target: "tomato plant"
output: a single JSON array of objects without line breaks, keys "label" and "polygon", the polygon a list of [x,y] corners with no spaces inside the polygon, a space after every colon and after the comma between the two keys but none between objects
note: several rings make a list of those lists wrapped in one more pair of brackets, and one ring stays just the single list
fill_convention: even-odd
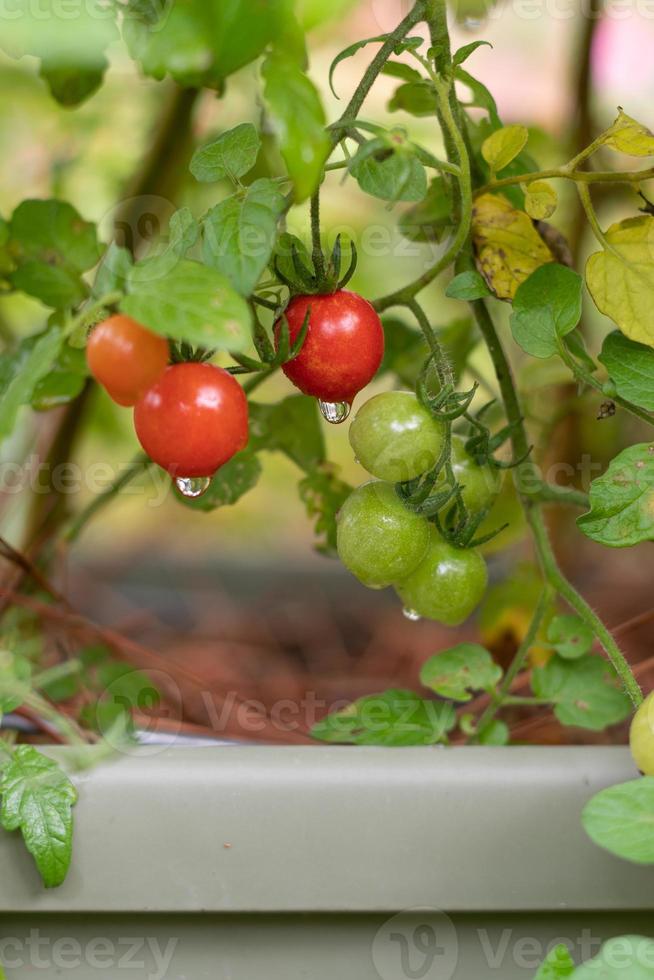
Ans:
[{"label": "tomato plant", "polygon": [[[266,451],[282,453],[301,471],[298,493],[316,527],[317,544],[372,588],[394,587],[397,612],[459,625],[486,601],[486,558],[528,534],[537,586],[521,606],[518,646],[509,665],[478,644],[457,644],[426,661],[422,682],[445,705],[436,713],[421,711],[420,745],[457,738],[475,744],[506,744],[516,709],[548,708],[560,724],[597,731],[623,721],[644,702],[642,689],[618,641],[560,567],[545,513],[553,505],[578,515],[574,532],[610,549],[654,541],[654,385],[654,207],[651,202],[653,132],[625,111],[543,167],[533,157],[539,143],[521,123],[504,124],[492,93],[474,74],[481,37],[452,50],[445,0],[414,0],[394,29],[349,44],[318,85],[308,73],[303,25],[330,19],[329,3],[258,3],[197,0],[150,6],[138,0],[107,6],[89,0],[81,28],[51,47],[47,18],[6,19],[0,44],[9,56],[31,54],[54,99],[70,109],[93,97],[103,81],[109,47],[119,43],[145,77],[171,91],[153,144],[159,159],[148,158],[113,213],[104,235],[68,201],[27,195],[0,218],[0,302],[28,297],[41,317],[32,333],[4,331],[0,370],[0,435],[9,453],[23,453],[29,409],[58,411],[38,417],[56,452],[74,454],[96,379],[120,405],[133,406],[136,435],[143,449],[107,490],[71,513],[51,485],[44,501],[31,501],[24,534],[1,552],[20,570],[16,609],[35,588],[43,592],[63,541],[71,544],[129,484],[158,464],[178,483],[178,504],[206,512],[235,503],[257,485]],[[53,762],[0,737],[0,824],[24,831],[47,884],[62,881],[70,858],[74,788]],[[395,216],[402,244],[439,247],[401,280],[385,285],[386,270],[350,236],[330,236],[323,205],[341,183]],[[635,433],[587,487],[559,485],[547,469],[557,423],[570,413],[569,388],[588,431],[628,416]],[[80,714],[71,727],[53,705],[19,621],[16,644],[0,660],[0,712],[14,711],[28,700],[75,744],[93,740],[107,706]],[[205,92],[222,98],[246,65],[250,86],[243,120],[195,144],[195,108]],[[353,401],[371,383],[381,386],[363,394],[349,432],[354,455],[376,481],[351,488],[328,457],[323,422],[344,423]],[[336,119],[328,120],[320,90],[339,87],[343,62],[370,48],[369,64]],[[388,113],[403,113],[397,125],[369,119],[367,100],[383,74],[396,85]],[[51,807],[62,833],[34,838],[29,807],[20,808],[26,781],[38,805]],[[651,806],[646,778],[619,799],[627,821],[637,805]],[[590,834],[616,851],[599,803],[587,819]],[[636,715],[634,754],[650,768],[644,715]],[[591,302],[604,318],[601,349],[595,350],[586,321]],[[274,376],[288,387],[279,401],[254,396]],[[388,725],[384,744],[408,744],[413,736]],[[592,237],[589,261],[582,267],[579,240],[580,229]],[[610,191],[612,223],[606,227],[598,191]],[[122,738],[128,731],[124,712],[111,719]],[[55,684],[68,677],[66,663],[56,662]],[[477,694],[468,714],[454,710]],[[1,616],[17,615],[8,599]],[[50,587],[53,603],[67,601]]]}]

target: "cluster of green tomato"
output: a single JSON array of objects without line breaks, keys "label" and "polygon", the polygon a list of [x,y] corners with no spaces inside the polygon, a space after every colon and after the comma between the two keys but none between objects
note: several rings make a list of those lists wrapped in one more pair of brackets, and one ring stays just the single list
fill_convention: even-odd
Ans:
[{"label": "cluster of green tomato", "polygon": [[[360,486],[349,497],[339,512],[337,543],[339,556],[344,565],[366,586],[377,589],[393,586],[403,603],[406,615],[411,619],[426,618],[451,626],[458,625],[468,618],[482,598],[487,586],[487,568],[483,557],[476,549],[454,547],[427,518],[408,507],[396,491],[396,484],[416,479],[434,468],[440,459],[446,440],[446,424],[432,417],[413,392],[394,391],[377,395],[362,406],[350,428],[350,441],[358,460],[375,479]],[[452,469],[468,514],[473,516],[490,507],[499,492],[497,472],[489,465],[480,465],[467,453],[463,439],[453,435],[451,457]],[[439,476],[443,489],[446,476]]]}]

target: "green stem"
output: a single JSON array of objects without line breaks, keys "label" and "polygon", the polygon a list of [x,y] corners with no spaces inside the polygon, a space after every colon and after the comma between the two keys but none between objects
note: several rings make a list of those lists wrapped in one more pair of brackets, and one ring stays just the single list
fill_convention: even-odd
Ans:
[{"label": "green stem", "polygon": [[450,385],[454,386],[455,380],[450,362],[433,329],[425,312],[416,299],[411,299],[406,301],[405,305],[414,315],[424,335],[433,356],[439,377],[442,386]]},{"label": "green stem", "polygon": [[318,188],[311,199],[310,207],[311,223],[312,245],[312,259],[315,273],[320,281],[324,280],[326,271],[321,239],[320,216],[320,191]]},{"label": "green stem", "polygon": [[569,488],[543,482],[533,494],[528,494],[530,498],[543,503],[554,503],[587,509],[589,506],[589,500],[588,495],[573,488]]},{"label": "green stem", "polygon": [[[606,627],[588,604],[561,572],[549,540],[545,526],[541,506],[527,495],[520,494],[527,519],[531,529],[538,557],[545,579],[580,617],[592,631],[606,652],[632,701],[637,707],[642,701],[642,692],[626,659]],[[529,451],[529,443],[509,363],[490,316],[483,301],[477,301],[471,304],[475,317],[492,359],[504,403],[507,420],[513,425],[512,436],[514,458],[521,458]],[[533,465],[527,460],[518,467],[518,478],[523,472],[526,476],[528,485],[534,474]]]},{"label": "green stem", "polygon": [[65,534],[65,539],[70,543],[75,542],[92,518],[118,495],[124,487],[140,474],[146,471],[152,464],[149,458],[144,453],[139,453],[120,476],[105,490],[93,498],[90,502],[71,523]]},{"label": "green stem", "polygon": [[577,191],[588,220],[595,236],[601,246],[610,252],[614,252],[614,250],[606,238],[600,224],[592,202],[588,186],[579,184],[577,187]]},{"label": "green stem", "polygon": [[499,710],[509,702],[510,693],[513,683],[520,672],[524,667],[543,620],[553,600],[554,594],[553,589],[548,587],[543,592],[536,608],[527,632],[514,657],[500,685],[495,693],[491,698],[491,702],[481,716],[476,726],[477,732],[481,732],[492,722]]},{"label": "green stem", "polygon": [[511,176],[492,181],[478,188],[475,192],[475,196],[524,183],[530,183],[538,180],[551,179],[559,179],[570,180],[582,185],[600,183],[640,183],[654,178],[654,167],[639,171],[621,172],[609,172],[569,170],[563,167]]},{"label": "green stem", "polygon": [[[604,388],[602,382],[580,364],[571,354],[563,341],[559,339],[557,345],[559,355],[578,381],[604,395]],[[654,425],[654,414],[633,404],[627,400],[616,394],[611,396],[611,400],[634,416],[650,425]]]}]

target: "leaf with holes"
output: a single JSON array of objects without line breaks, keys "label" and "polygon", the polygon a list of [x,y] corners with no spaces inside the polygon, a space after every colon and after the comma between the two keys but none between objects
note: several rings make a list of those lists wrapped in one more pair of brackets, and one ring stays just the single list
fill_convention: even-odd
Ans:
[{"label": "leaf with holes", "polygon": [[654,443],[641,443],[627,448],[612,460],[606,472],[592,482],[590,489],[590,511],[577,518],[577,524],[584,534],[593,540],[606,546],[618,548],[631,546],[644,541],[654,540]]},{"label": "leaf with holes", "polygon": [[77,793],[74,786],[57,763],[41,754],[33,746],[20,745],[13,751],[11,760],[0,773],[0,823],[6,831],[20,830],[28,850],[32,855],[46,887],[56,887],[64,881],[71,862],[73,825],[72,808],[77,799]]},{"label": "leaf with holes", "polygon": [[556,655],[543,667],[536,668],[532,675],[532,687],[536,697],[552,701],[557,719],[564,725],[575,726],[598,731],[622,721],[631,714],[632,706],[627,694],[617,686],[617,678],[610,664],[600,656],[588,655],[576,660],[565,660]]},{"label": "leaf with holes", "polygon": [[462,702],[470,700],[474,691],[491,691],[502,677],[502,670],[493,660],[489,652],[478,644],[470,643],[463,643],[434,655],[423,665],[420,675],[421,683],[441,696]]},{"label": "leaf with holes", "polygon": [[593,645],[594,635],[592,631],[579,617],[572,615],[558,615],[553,618],[549,625],[547,636],[548,641],[552,644],[561,657],[568,660],[577,659],[589,652]]},{"label": "leaf with holes", "polygon": [[456,723],[456,714],[451,703],[425,700],[411,691],[394,689],[361,698],[342,710],[331,714],[312,728],[311,736],[326,742],[347,744],[397,746],[430,745],[446,740],[447,733],[453,729]]}]

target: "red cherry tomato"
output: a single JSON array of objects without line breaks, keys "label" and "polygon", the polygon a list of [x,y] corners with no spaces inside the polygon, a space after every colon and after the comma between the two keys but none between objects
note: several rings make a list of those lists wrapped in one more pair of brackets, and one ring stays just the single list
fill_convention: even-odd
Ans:
[{"label": "red cherry tomato", "polygon": [[107,391],[114,401],[123,406],[133,406],[146,391],[158,380],[165,370],[169,359],[169,347],[166,339],[150,331],[129,317],[122,315],[114,315],[103,321],[93,329],[87,344],[87,361],[91,374]]},{"label": "red cherry tomato", "polygon": [[[371,304],[353,292],[341,290],[331,295],[299,296],[292,299],[286,311],[291,342],[296,339],[302,328],[307,312],[310,311],[308,331],[300,353],[283,367],[283,371],[292,383],[303,392],[326,402],[352,402],[357,393],[369,383],[378,370],[384,354],[384,334],[380,319]],[[281,325],[279,320],[275,327],[275,335],[278,342]]]},{"label": "red cherry tomato", "polygon": [[149,457],[175,477],[189,478],[210,476],[236,453],[245,447],[248,441],[248,408],[245,393],[233,376],[221,368],[207,363],[187,362],[168,367],[160,379],[137,404],[134,411],[134,424],[139,441]]}]

